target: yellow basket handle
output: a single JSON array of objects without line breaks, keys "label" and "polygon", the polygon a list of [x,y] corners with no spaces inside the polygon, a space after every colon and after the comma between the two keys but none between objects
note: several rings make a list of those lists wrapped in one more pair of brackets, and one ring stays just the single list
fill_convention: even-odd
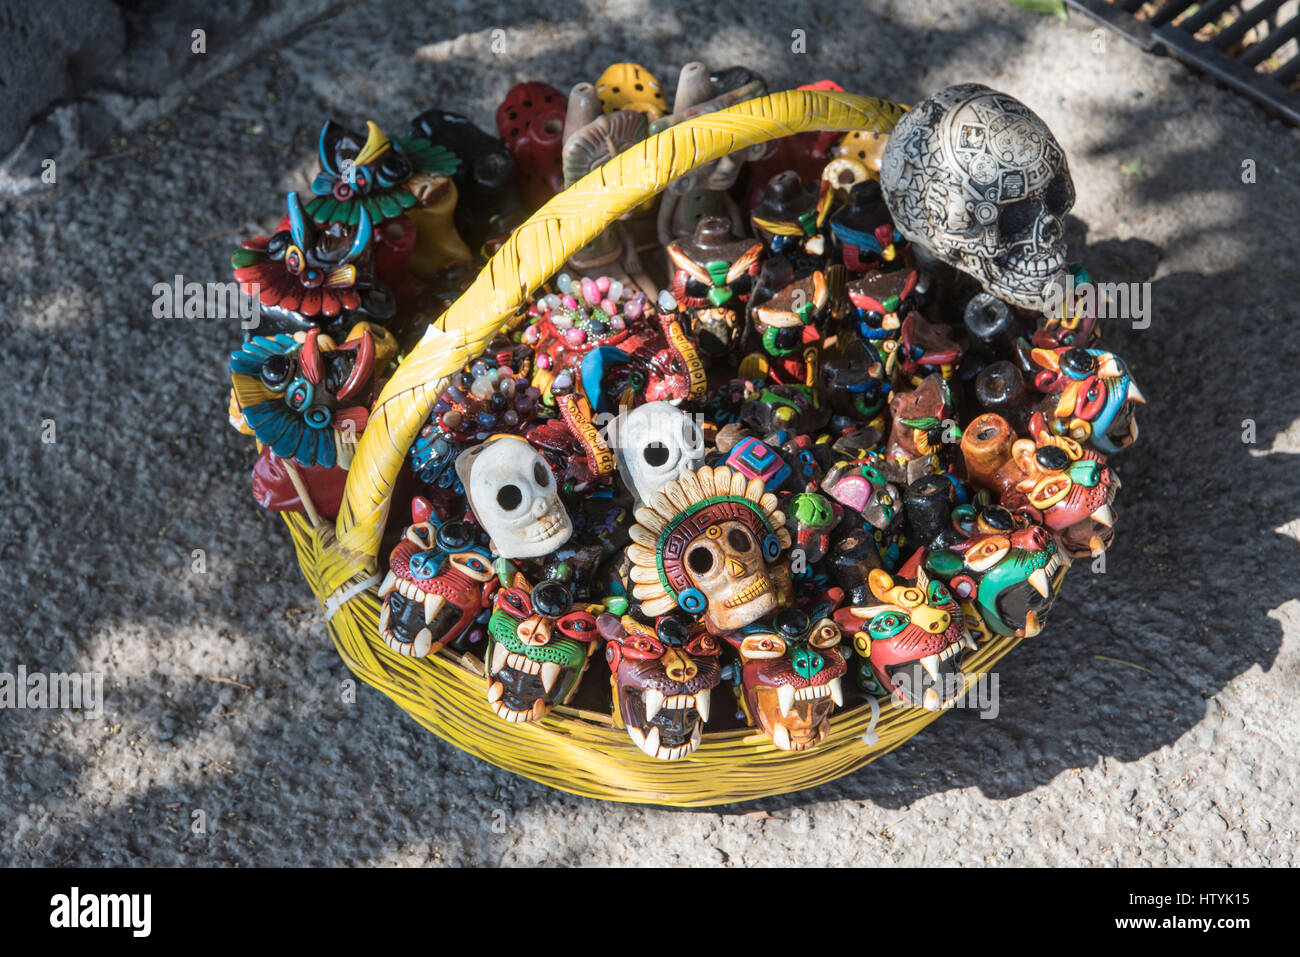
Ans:
[{"label": "yellow basket handle", "polygon": [[337,521],[337,541],[347,551],[372,557],[378,554],[392,492],[408,450],[450,376],[479,355],[490,339],[510,321],[535,290],[562,268],[566,261],[614,222],[696,168],[751,145],[811,130],[890,131],[906,108],[883,100],[824,90],[790,90],[743,102],[727,109],[694,117],[633,145],[549,201],[510,236],[460,298],[433,324],[383,389],[364,430],[347,476],[344,498]]}]

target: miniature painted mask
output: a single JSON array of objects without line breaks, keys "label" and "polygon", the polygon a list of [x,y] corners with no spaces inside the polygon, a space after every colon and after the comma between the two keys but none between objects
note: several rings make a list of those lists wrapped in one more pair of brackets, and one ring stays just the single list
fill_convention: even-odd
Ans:
[{"label": "miniature painted mask", "polygon": [[767,734],[777,748],[787,751],[802,751],[816,746],[829,732],[829,716],[835,707],[843,705],[842,678],[848,666],[838,647],[842,631],[830,617],[830,603],[815,608],[811,614],[799,609],[780,610],[769,623],[754,624],[727,635],[725,639],[737,649],[742,663],[742,691],[747,718]]},{"label": "miniature painted mask", "polygon": [[965,540],[929,554],[923,564],[932,577],[942,580],[959,600],[972,631],[1008,636],[1032,637],[1042,629],[1069,564],[1049,533],[1023,516],[1014,517],[1002,507],[985,508],[979,516],[978,530]]},{"label": "miniature painted mask", "polygon": [[693,471],[704,463],[705,444],[703,436],[693,418],[667,402],[652,402],[637,407],[614,421],[609,441],[615,451],[620,476],[639,504],[645,502],[651,494],[685,471]]},{"label": "miniature painted mask", "polygon": [[743,313],[759,271],[763,247],[759,242],[733,237],[729,220],[719,218],[702,219],[692,238],[668,245],[666,251],[674,269],[672,292],[675,300],[689,315],[693,331],[701,351],[714,356],[726,355],[738,341],[743,328]]},{"label": "miniature painted mask", "polygon": [[[373,281],[372,220],[363,209],[353,224],[334,223],[319,228],[306,214],[295,191],[287,195],[288,214],[281,229],[270,237],[260,237],[243,242],[232,258],[235,277],[246,294],[257,297],[263,314],[287,332],[321,327],[337,334],[361,318],[385,323],[394,313],[395,302],[389,288]],[[264,328],[266,332],[280,331],[275,328]]]},{"label": "miniature painted mask", "polygon": [[1052,284],[1063,288],[1066,252],[1063,219],[1074,203],[1075,193],[1064,152],[1043,121],[1019,100],[978,84],[964,84],[944,89],[911,108],[894,128],[883,153],[881,175],[883,193],[900,233],[952,266],[975,277],[987,291],[1022,308],[1043,311]]},{"label": "miniature painted mask", "polygon": [[367,422],[374,375],[393,357],[397,346],[391,335],[368,323],[359,323],[347,341],[337,347],[332,339],[315,329],[306,333],[301,342],[290,336],[256,337],[230,356],[233,392],[244,419],[260,442],[281,459],[291,459],[304,467],[349,468],[355,446]]},{"label": "miniature painted mask", "polygon": [[1077,348],[1035,349],[1030,353],[1038,371],[1034,379],[1034,386],[1049,399],[1038,407],[1044,412],[1052,432],[1092,446],[1104,454],[1112,454],[1126,448],[1136,440],[1138,433],[1135,411],[1145,400],[1122,359],[1109,351]]},{"label": "miniature painted mask", "polygon": [[364,138],[328,120],[322,128],[318,143],[320,169],[311,186],[314,197],[306,206],[306,213],[318,224],[332,223],[357,224],[363,209],[376,227],[414,207],[432,203],[453,187],[450,177],[459,168],[460,160],[446,148],[419,137],[389,139],[374,122],[368,121]]},{"label": "miniature painted mask", "polygon": [[936,711],[952,707],[965,692],[966,680],[959,663],[962,650],[976,645],[967,632],[961,607],[945,585],[918,567],[915,581],[894,577],[881,569],[871,571],[868,582],[876,604],[844,607],[835,613],[835,621],[853,637],[854,648],[885,692],[908,705]]},{"label": "miniature painted mask", "polygon": [[996,495],[1000,504],[1012,512],[1022,512],[1054,532],[1066,552],[1075,558],[1090,555],[1108,547],[1113,537],[1115,515],[1111,506],[1119,484],[1101,456],[1066,437],[1051,435],[1043,425],[1041,415],[1031,419],[1032,438],[1017,438],[1005,419],[989,412],[974,419],[962,434],[961,449],[971,481]]},{"label": "miniature painted mask", "polygon": [[424,657],[459,637],[489,606],[498,581],[490,554],[475,541],[474,528],[463,522],[438,523],[428,500],[418,497],[412,501],[413,522],[389,557],[389,570],[377,593],[382,601],[378,632],[391,650],[410,657]]},{"label": "miniature painted mask", "polygon": [[677,608],[700,618],[714,635],[737,629],[777,610],[790,599],[791,582],[788,562],[781,555],[791,542],[776,495],[765,492],[761,478],[749,479],[725,466],[705,467],[685,473],[650,496],[646,504],[636,510],[628,549],[634,593],[646,615],[657,617]]},{"label": "miniature painted mask", "polygon": [[903,318],[912,308],[918,277],[915,270],[901,269],[888,272],[872,272],[847,284],[848,297],[855,308],[855,328],[861,337],[868,340],[896,339],[900,333]]},{"label": "miniature painted mask", "polygon": [[890,399],[891,426],[885,451],[887,475],[901,486],[906,486],[926,474],[942,470],[944,466],[943,450],[953,448],[951,442],[945,443],[944,438],[950,425],[952,410],[951,394],[947,383],[939,373],[929,376],[913,390],[906,392],[892,392]]},{"label": "miniature painted mask", "polygon": [[720,642],[702,628],[689,626],[674,616],[666,616],[652,629],[627,616],[621,620],[605,613],[596,622],[605,641],[605,655],[610,671],[617,712],[633,743],[648,756],[662,760],[677,760],[694,752],[699,744],[703,727],[710,717],[711,693],[720,680]]},{"label": "miniature painted mask", "polygon": [[768,183],[762,199],[752,212],[751,218],[755,231],[763,239],[767,252],[783,254],[797,264],[819,260],[827,251],[823,227],[829,211],[829,189],[816,182],[801,183],[798,174],[791,170],[777,174]]},{"label": "miniature painted mask", "polygon": [[[765,269],[759,285],[765,285],[770,278],[780,285],[772,294],[751,302],[749,312],[754,329],[762,342],[763,353],[749,357],[740,369],[742,375],[755,378],[762,376],[775,383],[804,385],[815,388],[818,383],[822,331],[831,319],[831,291],[826,274],[818,269],[797,279],[788,267],[780,269]],[[783,256],[767,263],[787,263]]]},{"label": "miniature painted mask", "polygon": [[475,517],[492,538],[492,552],[503,558],[533,558],[547,555],[566,543],[572,534],[573,526],[558,493],[555,479],[544,457],[522,437],[504,435],[460,453],[456,462],[456,469]]},{"label": "miniature painted mask", "polygon": [[902,255],[908,247],[891,219],[877,180],[866,180],[853,186],[848,196],[848,202],[830,218],[831,233],[841,246],[843,263],[851,272],[860,273],[878,269],[889,270],[904,265]]},{"label": "miniature painted mask", "polygon": [[539,720],[557,703],[565,703],[576,689],[598,635],[592,606],[574,604],[569,589],[557,581],[545,581],[533,586],[507,562],[499,562],[497,568],[502,585],[495,598],[494,610],[488,622],[487,699],[494,712],[505,721],[516,723]]}]

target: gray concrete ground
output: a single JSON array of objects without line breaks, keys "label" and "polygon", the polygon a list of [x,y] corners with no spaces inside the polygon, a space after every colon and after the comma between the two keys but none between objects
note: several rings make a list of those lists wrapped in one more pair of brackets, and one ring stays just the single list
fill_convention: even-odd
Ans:
[{"label": "gray concrete ground", "polygon": [[[1170,61],[1144,56],[1113,38],[1098,51],[1089,24],[1035,17],[999,1],[820,3],[808,11],[728,0],[682,8],[657,0],[409,4],[393,1],[354,4],[272,56],[207,82],[170,114],[60,174],[56,189],[0,208],[0,364],[4,505],[0,517],[0,670],[104,671],[108,704],[101,720],[53,711],[9,711],[0,718],[0,861],[12,864],[304,865],[507,864],[1025,864],[1102,865],[1295,864],[1300,826],[1295,800],[1300,654],[1300,410],[1297,287],[1300,134]],[[877,764],[817,790],[735,807],[689,812],[603,804],[564,795],[487,766],[424,732],[379,693],[363,687],[354,706],[335,704],[342,668],[280,522],[249,500],[250,447],[225,425],[226,355],[238,334],[229,322],[153,318],[152,285],[173,278],[225,280],[237,235],[273,226],[284,190],[303,185],[322,117],[396,125],[433,103],[473,115],[483,126],[514,81],[543,78],[565,89],[618,59],[636,59],[669,78],[691,58],[756,67],[778,88],[829,76],[851,90],[910,102],[950,82],[978,79],[1019,96],[1043,116],[1069,151],[1078,190],[1075,248],[1099,280],[1153,282],[1154,322],[1146,331],[1111,322],[1106,342],[1128,359],[1151,402],[1141,418],[1143,440],[1121,460],[1120,531],[1103,575],[1075,568],[1049,629],[1003,662],[997,719],[956,711]],[[807,55],[790,53],[794,29],[806,30]],[[192,573],[192,550],[204,549],[207,573]],[[204,812],[207,835],[192,834],[195,811]],[[1258,181],[1242,183],[1247,159]],[[499,28],[506,53],[491,52]]]}]

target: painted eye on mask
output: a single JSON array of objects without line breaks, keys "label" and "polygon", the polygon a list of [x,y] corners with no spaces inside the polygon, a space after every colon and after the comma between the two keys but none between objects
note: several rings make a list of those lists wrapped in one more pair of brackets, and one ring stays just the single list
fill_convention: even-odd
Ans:
[{"label": "painted eye on mask", "polygon": [[1085,389],[1081,391],[1076,402],[1076,416],[1089,421],[1097,417],[1105,406],[1106,398],[1106,388],[1100,380],[1094,378]]},{"label": "painted eye on mask", "polygon": [[1029,495],[1029,501],[1035,508],[1043,510],[1057,503],[1066,497],[1073,484],[1068,477],[1063,475],[1048,478],[1038,483]]},{"label": "painted eye on mask", "polygon": [[952,597],[948,590],[942,583],[935,581],[931,581],[928,588],[928,604],[933,605],[941,605],[946,604],[952,601]]},{"label": "painted eye on mask", "polygon": [[869,625],[868,630],[873,640],[881,640],[891,638],[903,631],[910,623],[910,618],[902,613],[891,611],[879,614],[873,618]]},{"label": "painted eye on mask", "polygon": [[594,640],[597,634],[597,630],[594,618],[585,612],[575,612],[564,616],[558,620],[557,625],[558,630],[567,637],[584,642]]},{"label": "painted eye on mask", "polygon": [[838,645],[841,637],[840,629],[832,621],[826,620],[813,629],[808,640],[810,646],[817,649],[825,649]]},{"label": "painted eye on mask", "polygon": [[1010,546],[1009,540],[1002,536],[993,536],[969,551],[965,557],[965,562],[968,567],[977,572],[983,572],[993,567],[1008,553]]},{"label": "painted eye on mask", "polygon": [[758,635],[744,638],[740,650],[741,654],[744,658],[762,660],[779,658],[785,655],[786,645],[784,641],[774,635]]},{"label": "painted eye on mask", "polygon": [[687,643],[684,650],[691,656],[716,656],[721,652],[716,639],[707,634],[703,634]]},{"label": "painted eye on mask", "polygon": [[512,615],[530,616],[532,612],[531,602],[527,594],[523,590],[511,587],[503,590],[499,595],[497,601],[498,606]]},{"label": "painted eye on mask", "polygon": [[305,265],[305,257],[303,252],[300,247],[295,244],[290,244],[286,249],[284,259],[286,270],[295,275],[301,273]]}]

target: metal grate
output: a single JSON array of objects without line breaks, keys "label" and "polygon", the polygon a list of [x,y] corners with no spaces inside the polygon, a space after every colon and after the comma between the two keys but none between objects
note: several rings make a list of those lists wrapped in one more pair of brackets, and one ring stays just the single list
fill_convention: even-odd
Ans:
[{"label": "metal grate", "polygon": [[1259,0],[1247,10],[1241,0],[1210,0],[1198,3],[1191,0],[1066,0],[1069,6],[1113,29],[1148,52],[1173,55],[1300,124],[1300,5],[1293,0]]}]

